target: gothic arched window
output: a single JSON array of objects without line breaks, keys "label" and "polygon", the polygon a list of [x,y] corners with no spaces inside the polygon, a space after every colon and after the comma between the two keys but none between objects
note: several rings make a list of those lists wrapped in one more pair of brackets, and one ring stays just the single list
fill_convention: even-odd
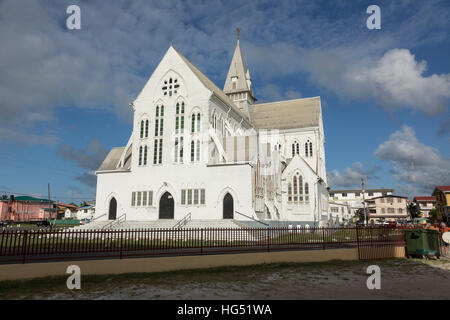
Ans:
[{"label": "gothic arched window", "polygon": [[305,156],[308,157],[312,157],[313,152],[312,143],[309,139],[305,144]]},{"label": "gothic arched window", "polygon": [[162,155],[163,137],[164,115],[164,105],[157,105],[156,107],[155,120],[155,128],[154,149],[154,159],[153,164],[161,164],[162,162]]},{"label": "gothic arched window", "polygon": [[308,183],[305,183],[305,203],[309,203],[309,187]]},{"label": "gothic arched window", "polygon": [[296,141],[294,141],[292,145],[292,157],[293,157],[297,154],[299,154],[299,143]]}]

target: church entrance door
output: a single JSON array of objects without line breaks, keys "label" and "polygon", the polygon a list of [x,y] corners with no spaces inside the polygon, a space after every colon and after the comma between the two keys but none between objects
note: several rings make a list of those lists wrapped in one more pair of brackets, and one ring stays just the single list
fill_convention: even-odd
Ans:
[{"label": "church entrance door", "polygon": [[110,200],[109,207],[109,220],[114,220],[116,219],[117,211],[117,202],[115,198],[114,197]]},{"label": "church entrance door", "polygon": [[160,199],[159,206],[159,219],[174,219],[174,201],[173,197],[169,192],[165,192]]},{"label": "church entrance door", "polygon": [[230,193],[228,193],[224,196],[223,203],[223,219],[233,219],[234,217],[234,205],[233,198]]}]

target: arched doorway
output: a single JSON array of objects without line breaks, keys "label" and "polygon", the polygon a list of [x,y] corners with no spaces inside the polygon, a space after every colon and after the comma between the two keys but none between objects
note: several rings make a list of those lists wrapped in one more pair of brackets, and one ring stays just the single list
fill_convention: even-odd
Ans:
[{"label": "arched doorway", "polygon": [[224,196],[223,203],[223,219],[233,219],[234,217],[234,205],[233,198],[230,193],[228,193]]},{"label": "arched doorway", "polygon": [[109,220],[114,220],[116,219],[117,211],[117,202],[115,198],[114,197],[110,200],[109,207]]},{"label": "arched doorway", "polygon": [[173,197],[169,192],[165,192],[160,199],[159,204],[159,219],[174,219],[174,201]]}]

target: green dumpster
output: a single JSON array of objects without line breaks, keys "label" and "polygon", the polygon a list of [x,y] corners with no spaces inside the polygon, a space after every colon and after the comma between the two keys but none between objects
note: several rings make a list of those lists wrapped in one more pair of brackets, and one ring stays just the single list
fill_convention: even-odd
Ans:
[{"label": "green dumpster", "polygon": [[404,229],[406,241],[407,251],[408,257],[412,255],[420,255],[425,257],[431,255],[433,255],[439,258],[439,231],[435,230],[419,229]]}]

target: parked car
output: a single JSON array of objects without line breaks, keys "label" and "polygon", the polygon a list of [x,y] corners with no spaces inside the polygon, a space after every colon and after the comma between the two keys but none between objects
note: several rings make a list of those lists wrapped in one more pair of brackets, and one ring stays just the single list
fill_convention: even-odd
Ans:
[{"label": "parked car", "polygon": [[91,222],[91,220],[86,218],[87,219],[84,219],[80,220],[80,225],[83,225]]},{"label": "parked car", "polygon": [[8,223],[7,221],[0,221],[0,227],[7,227]]},{"label": "parked car", "polygon": [[395,228],[397,226],[397,222],[395,221],[390,221],[388,226],[391,228]]}]

